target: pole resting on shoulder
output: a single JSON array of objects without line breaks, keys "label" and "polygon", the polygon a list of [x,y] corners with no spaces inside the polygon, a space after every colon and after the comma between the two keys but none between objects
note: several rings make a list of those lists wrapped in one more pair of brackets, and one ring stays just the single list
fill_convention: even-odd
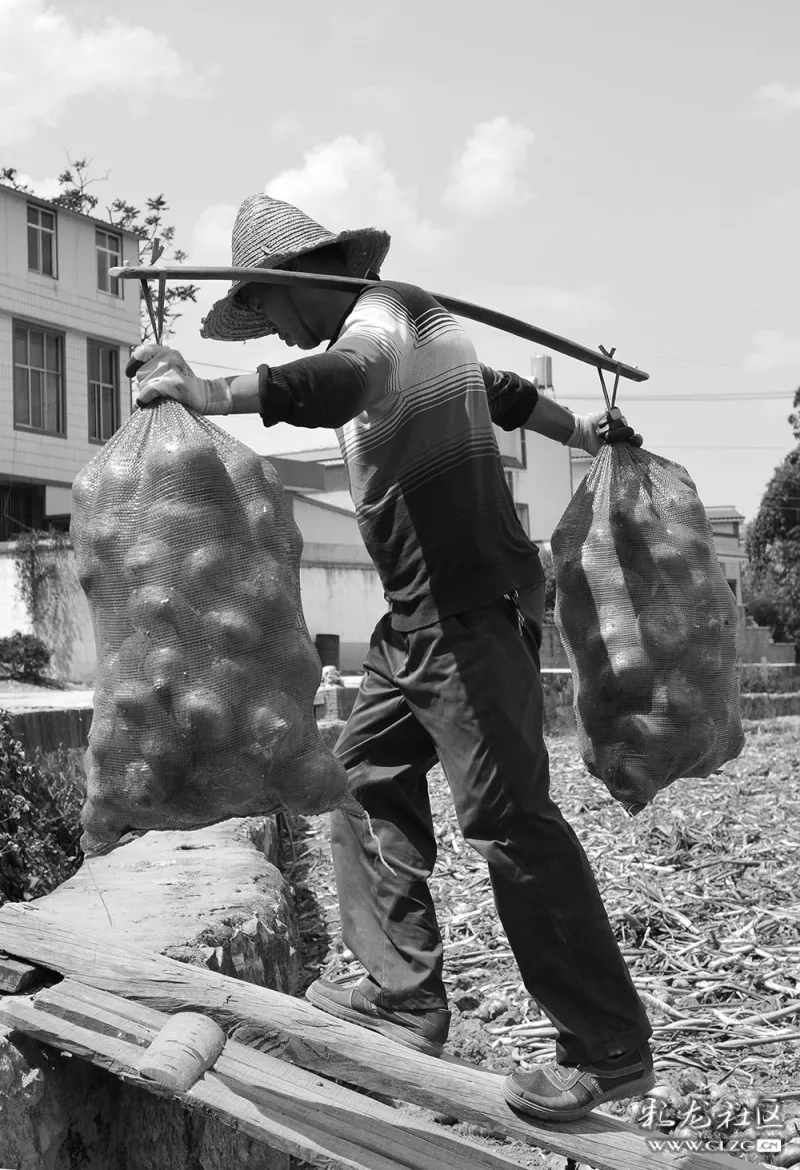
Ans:
[{"label": "pole resting on shoulder", "polygon": [[[150,280],[158,280],[162,289],[165,280],[222,280],[273,283],[291,285],[306,285],[356,293],[368,287],[381,287],[381,281],[276,269],[212,266],[199,267],[176,265],[160,267],[113,267],[108,272],[117,279],[138,279],[144,284]],[[443,294],[429,293],[441,306],[450,312],[522,338],[599,369],[636,382],[648,381],[649,373],[616,360],[604,352],[590,349],[578,343],[500,312]]]}]

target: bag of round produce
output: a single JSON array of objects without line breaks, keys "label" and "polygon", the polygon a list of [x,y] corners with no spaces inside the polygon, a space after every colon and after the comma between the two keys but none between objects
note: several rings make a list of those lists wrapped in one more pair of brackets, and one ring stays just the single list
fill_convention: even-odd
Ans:
[{"label": "bag of round produce", "polygon": [[712,531],[693,482],[683,467],[625,442],[603,447],[559,523],[552,540],[557,592],[555,618],[572,670],[579,744],[585,765],[632,814],[642,810],[660,790],[681,777],[706,777],[739,754],[745,742],[739,715],[739,692],[736,662],[737,606],[716,556]]},{"label": "bag of round produce", "polygon": [[305,625],[299,591],[300,536],[276,473],[249,449],[207,419],[166,398],[135,412],[74,482],[71,532],[81,584],[89,601],[98,655],[94,711],[87,755],[87,798],[82,815],[84,852],[90,855],[112,848],[127,831],[201,827],[232,816],[265,814],[284,808],[311,815],[339,806],[345,796],[345,772],[320,738],[312,707],[322,667]]}]

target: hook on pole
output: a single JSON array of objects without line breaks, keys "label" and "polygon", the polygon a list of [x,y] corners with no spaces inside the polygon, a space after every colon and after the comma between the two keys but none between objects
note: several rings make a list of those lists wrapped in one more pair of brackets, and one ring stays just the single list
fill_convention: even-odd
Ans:
[{"label": "hook on pole", "polygon": [[160,345],[160,333],[157,322],[149,283],[147,279],[142,279],[140,282],[151,326],[153,330],[154,339]]}]

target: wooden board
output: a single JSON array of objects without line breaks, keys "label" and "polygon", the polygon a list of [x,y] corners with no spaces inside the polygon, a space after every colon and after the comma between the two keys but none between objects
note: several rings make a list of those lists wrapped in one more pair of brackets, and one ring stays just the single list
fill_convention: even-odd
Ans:
[{"label": "wooden board", "polygon": [[741,1170],[741,1160],[726,1155],[699,1153],[672,1155],[655,1153],[646,1144],[647,1133],[599,1112],[561,1128],[519,1118],[505,1102],[501,1092],[502,1076],[459,1062],[430,1058],[379,1035],[322,1013],[305,1001],[231,979],[202,968],[184,965],[156,954],[134,950],[70,928],[31,904],[6,904],[0,911],[0,948],[20,958],[42,964],[85,985],[109,991],[168,1014],[181,1010],[205,1011],[221,1025],[228,1036],[322,1075],[455,1116],[604,1170],[713,1170],[724,1167]]},{"label": "wooden board", "polygon": [[[212,1068],[186,1092],[173,1094],[190,1108],[210,1110],[221,1120],[296,1157],[341,1170],[518,1170],[520,1164],[505,1156],[474,1145],[427,1122],[404,1115],[386,1105],[229,1040]],[[160,1094],[161,1086],[136,1076],[142,1052],[172,1017],[68,980],[34,997],[0,1001],[0,1020],[34,1038],[92,1061],[129,1081]]]},{"label": "wooden board", "polygon": [[15,994],[27,990],[41,978],[43,973],[39,968],[12,958],[0,953],[0,994]]}]

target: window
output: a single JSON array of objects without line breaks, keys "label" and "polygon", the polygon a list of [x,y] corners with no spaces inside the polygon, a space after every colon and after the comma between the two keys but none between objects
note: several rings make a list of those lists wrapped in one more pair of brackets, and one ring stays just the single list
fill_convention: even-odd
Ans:
[{"label": "window", "polygon": [[119,354],[117,348],[94,341],[88,341],[89,441],[102,443],[108,440],[119,426]]},{"label": "window", "polygon": [[512,471],[506,470],[505,472],[505,476],[508,487],[511,493],[512,497],[514,496],[514,476]]},{"label": "window", "polygon": [[28,269],[53,277],[56,277],[56,223],[55,214],[30,203],[27,210]]},{"label": "window", "polygon": [[61,336],[33,327],[15,324],[13,328],[13,376],[14,424],[17,428],[33,430],[48,434],[62,436],[66,434],[63,369],[63,340]]},{"label": "window", "polygon": [[122,293],[121,280],[109,276],[109,268],[113,266],[120,266],[122,262],[121,253],[121,241],[119,236],[101,229],[96,229],[97,284],[98,290],[120,297]]}]

